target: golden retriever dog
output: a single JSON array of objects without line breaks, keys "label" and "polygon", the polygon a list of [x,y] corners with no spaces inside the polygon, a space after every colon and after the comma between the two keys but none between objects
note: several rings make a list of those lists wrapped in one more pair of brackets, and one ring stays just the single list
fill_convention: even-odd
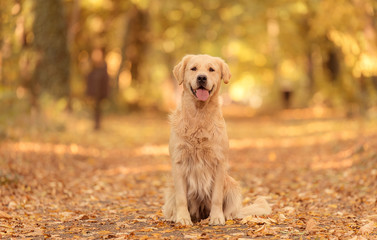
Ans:
[{"label": "golden retriever dog", "polygon": [[209,218],[209,225],[224,225],[227,219],[240,218],[251,215],[262,215],[271,213],[271,209],[264,198],[257,199],[253,205],[242,207],[241,193],[237,182],[227,174],[228,164],[228,153],[229,145],[225,122],[223,118],[219,98],[219,94],[221,82],[228,83],[231,77],[228,65],[220,58],[207,55],[187,55],[174,68],[173,73],[179,84],[183,84],[183,91],[181,101],[176,110],[170,115],[171,133],[169,144],[169,150],[172,163],[173,186],[167,189],[165,196],[165,201],[163,212],[166,219],[184,225],[192,225],[193,222]]}]

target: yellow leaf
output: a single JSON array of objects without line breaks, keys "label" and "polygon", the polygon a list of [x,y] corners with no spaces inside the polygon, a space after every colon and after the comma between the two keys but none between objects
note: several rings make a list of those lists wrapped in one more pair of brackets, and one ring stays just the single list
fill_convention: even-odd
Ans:
[{"label": "yellow leaf", "polygon": [[106,235],[112,233],[109,231],[104,230],[102,231],[96,232],[100,235]]},{"label": "yellow leaf", "polygon": [[234,224],[234,220],[227,220],[226,223],[226,225],[230,225]]},{"label": "yellow leaf", "polygon": [[[12,229],[12,226],[3,224],[0,224],[0,228],[1,227]],[[1,239],[1,238],[0,237],[0,239]]]},{"label": "yellow leaf", "polygon": [[255,233],[260,232],[265,230],[266,226],[267,225],[262,225],[262,227],[261,227],[256,230],[255,229]]},{"label": "yellow leaf", "polygon": [[11,219],[12,217],[8,214],[6,212],[0,211],[0,218]]}]

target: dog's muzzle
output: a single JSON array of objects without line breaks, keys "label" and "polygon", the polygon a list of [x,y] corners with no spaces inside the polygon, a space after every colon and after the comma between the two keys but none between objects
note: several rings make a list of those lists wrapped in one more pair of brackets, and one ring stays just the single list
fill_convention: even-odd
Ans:
[{"label": "dog's muzzle", "polygon": [[198,75],[197,78],[197,82],[199,86],[204,87],[206,86],[207,82],[207,76],[205,75]]},{"label": "dog's muzzle", "polygon": [[211,90],[206,89],[205,87],[201,86],[198,88],[194,90],[190,85],[190,88],[193,94],[198,100],[202,101],[206,101],[208,99],[214,88],[214,85]]}]

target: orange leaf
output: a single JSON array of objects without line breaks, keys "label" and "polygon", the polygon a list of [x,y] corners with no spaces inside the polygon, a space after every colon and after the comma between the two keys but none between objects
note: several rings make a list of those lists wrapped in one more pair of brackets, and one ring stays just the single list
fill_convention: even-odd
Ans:
[{"label": "orange leaf", "polygon": [[312,219],[309,219],[306,225],[306,229],[305,230],[306,232],[310,232],[314,231],[318,224],[315,220],[311,218]]},{"label": "orange leaf", "polygon": [[11,219],[12,217],[8,214],[6,212],[0,211],[0,218]]},{"label": "orange leaf", "polygon": [[363,226],[359,229],[359,233],[365,235],[363,234],[368,234],[372,232],[374,230],[375,226],[374,227],[374,222],[369,222],[369,223]]}]

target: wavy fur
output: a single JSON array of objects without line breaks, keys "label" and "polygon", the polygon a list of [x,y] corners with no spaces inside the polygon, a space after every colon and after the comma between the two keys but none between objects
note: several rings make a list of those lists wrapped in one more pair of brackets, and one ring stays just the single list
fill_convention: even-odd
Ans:
[{"label": "wavy fur", "polygon": [[[165,195],[165,203],[163,207],[163,212],[166,219],[185,225],[191,225],[193,221],[198,221],[210,217],[210,225],[223,225],[227,219],[240,218],[251,215],[262,215],[271,213],[271,209],[265,199],[257,199],[255,203],[242,208],[242,201],[240,190],[236,181],[227,174],[229,145],[225,122],[222,115],[218,96],[222,79],[227,84],[231,75],[227,65],[222,59],[204,55],[188,55],[174,68],[173,72],[178,82],[183,85],[182,99],[176,110],[170,115],[171,133],[169,144],[169,150],[172,163],[173,186],[168,188]],[[197,78],[198,74],[207,76],[206,88],[213,89],[208,100],[204,101],[198,100],[192,91],[198,87]],[[208,71],[210,67],[216,71]]]}]

